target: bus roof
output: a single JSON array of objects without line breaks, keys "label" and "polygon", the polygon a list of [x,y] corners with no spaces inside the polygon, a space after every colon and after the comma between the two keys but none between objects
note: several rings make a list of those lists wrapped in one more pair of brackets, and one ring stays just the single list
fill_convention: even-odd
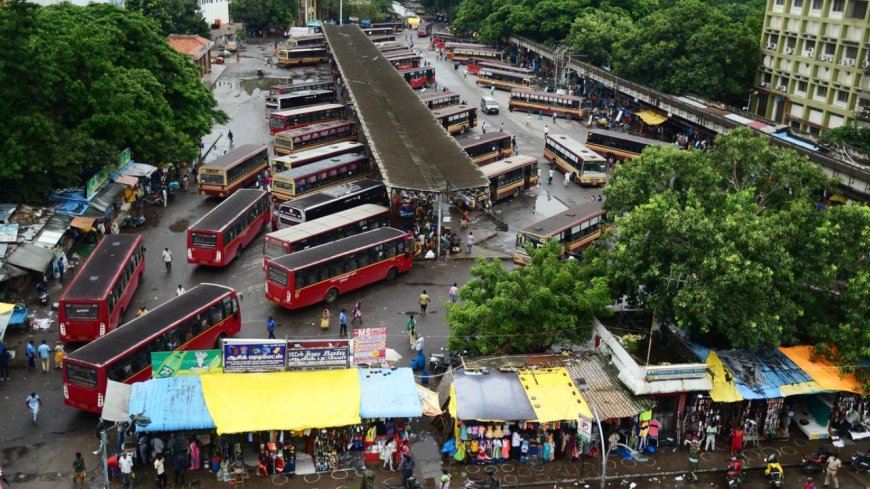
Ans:
[{"label": "bus roof", "polygon": [[534,74],[515,72],[489,68],[481,67],[479,71],[479,76],[487,74],[485,73],[490,73],[525,79],[534,79]]},{"label": "bus roof", "polygon": [[345,106],[341,104],[319,104],[311,106],[274,112],[271,114],[274,116],[290,116],[294,115],[301,114],[323,110],[334,109],[340,109]]},{"label": "bus roof", "polygon": [[266,145],[247,144],[239,147],[218,158],[211,162],[203,164],[200,168],[217,168],[226,170],[235,166],[241,162],[263,151],[267,151]]},{"label": "bus roof", "polygon": [[323,39],[326,37],[321,33],[316,33],[312,34],[295,36],[290,36],[290,38],[288,39],[301,40],[319,39]]},{"label": "bus roof", "polygon": [[551,139],[580,157],[585,161],[589,161],[598,160],[603,162],[607,160],[604,157],[590,149],[584,144],[575,139],[568,136],[560,135],[548,134],[546,139]]},{"label": "bus roof", "polygon": [[458,105],[460,106],[446,107],[442,108],[432,111],[432,113],[436,119],[466,112],[476,111],[476,107],[468,105]]},{"label": "bus roof", "polygon": [[480,135],[467,136],[463,138],[458,138],[457,141],[463,149],[475,147],[479,145],[488,144],[496,141],[507,140],[511,139],[512,135],[510,133],[502,132],[491,132],[486,134]]},{"label": "bus roof", "polygon": [[455,48],[472,49],[495,49],[483,44],[472,43],[452,42],[446,42],[444,48],[447,49]]},{"label": "bus roof", "polygon": [[517,155],[505,159],[487,164],[482,167],[482,171],[487,178],[491,178],[499,175],[519,167],[525,166],[534,162],[537,162],[537,159],[531,156],[523,155]]},{"label": "bus roof", "polygon": [[337,166],[343,165],[354,161],[365,160],[366,156],[363,154],[351,154],[353,153],[333,156],[323,160],[315,162],[300,167],[288,169],[275,175],[285,179],[294,180],[297,178],[307,176],[316,173],[321,173],[331,169]]},{"label": "bus roof", "polygon": [[197,310],[234,290],[226,286],[207,283],[203,283],[190,289],[180,296],[175,297],[153,309],[143,316],[134,319],[70,353],[68,358],[99,366],[106,365],[119,356],[127,352],[135,346],[148,341],[152,337],[160,333],[170,324],[183,320]]},{"label": "bus roof", "polygon": [[648,145],[669,145],[670,143],[654,139],[637,136],[623,132],[601,129],[589,130],[587,137],[587,143],[590,134],[600,134],[609,137],[626,140]]},{"label": "bus roof", "polygon": [[516,88],[511,90],[511,95],[518,93],[541,96],[542,97],[547,97],[582,102],[584,98],[571,95],[563,94],[558,94],[553,92],[549,92],[538,90],[526,89],[520,88]]},{"label": "bus roof", "polygon": [[348,183],[325,189],[319,192],[296,199],[282,203],[280,207],[293,207],[305,210],[311,209],[330,202],[336,199],[349,194],[371,189],[379,186],[383,186],[383,182],[368,178],[363,178]]},{"label": "bus roof", "polygon": [[458,93],[451,91],[444,92],[434,91],[427,91],[419,94],[420,100],[424,102],[444,98],[455,97],[459,97]]},{"label": "bus roof", "polygon": [[362,233],[325,244],[279,257],[269,261],[289,270],[293,270],[310,266],[345,253],[385,241],[405,236],[404,232],[395,228],[384,227]]},{"label": "bus roof", "polygon": [[283,139],[288,138],[292,138],[297,136],[321,131],[348,125],[354,125],[354,121],[342,120],[336,120],[323,123],[314,124],[278,132],[273,137]]},{"label": "bus roof", "polygon": [[287,164],[291,167],[298,161],[308,161],[318,157],[325,158],[338,152],[349,153],[356,151],[362,154],[364,151],[364,144],[357,142],[341,142],[326,146],[320,147],[308,150],[300,151],[292,154],[273,157],[272,161],[281,162]]},{"label": "bus roof", "polygon": [[264,196],[266,192],[262,190],[250,189],[239,189],[189,227],[190,230],[202,230],[221,231],[238,214]]},{"label": "bus roof", "polygon": [[471,60],[476,60],[478,65],[482,67],[486,66],[491,67],[497,69],[501,69],[505,71],[509,71],[523,73],[533,74],[535,72],[532,70],[527,68],[523,68],[509,63],[505,63],[497,61],[487,59],[483,58],[476,58],[472,57]]},{"label": "bus roof", "polygon": [[339,226],[362,220],[374,216],[389,212],[389,208],[374,204],[364,204],[359,206],[344,210],[333,214],[268,233],[265,237],[285,241],[295,241],[310,236],[319,234]]},{"label": "bus roof", "polygon": [[543,237],[548,237],[556,234],[578,223],[592,218],[596,216],[604,214],[601,203],[597,202],[586,202],[568,209],[560,213],[538,222],[530,225],[520,230],[520,233]]},{"label": "bus roof", "polygon": [[272,99],[277,100],[287,99],[312,95],[329,94],[334,92],[330,90],[300,90],[294,92],[282,94],[267,96],[266,100]]},{"label": "bus roof", "polygon": [[281,49],[278,51],[279,57],[282,52],[290,53],[301,52],[326,52],[326,46],[301,46],[299,47],[287,48]]},{"label": "bus roof", "polygon": [[122,234],[110,234],[103,237],[61,296],[61,300],[69,300],[83,298],[102,298],[107,294],[114,281],[114,277],[123,269],[123,264],[131,252],[142,239],[140,235]]}]

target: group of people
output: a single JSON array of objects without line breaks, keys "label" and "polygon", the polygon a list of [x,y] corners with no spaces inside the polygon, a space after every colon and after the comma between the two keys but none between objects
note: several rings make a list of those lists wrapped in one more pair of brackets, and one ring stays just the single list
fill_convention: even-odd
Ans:
[{"label": "group of people", "polygon": [[[339,324],[339,337],[348,337],[348,324],[358,324],[362,327],[363,323],[363,319],[362,306],[361,302],[357,302],[354,306],[350,314],[351,318],[349,323],[348,320],[348,315],[345,308],[340,309],[338,320]],[[322,310],[320,327],[323,331],[330,329],[331,313],[327,307]],[[270,338],[274,338],[274,330],[275,324],[270,315],[268,326]]]}]

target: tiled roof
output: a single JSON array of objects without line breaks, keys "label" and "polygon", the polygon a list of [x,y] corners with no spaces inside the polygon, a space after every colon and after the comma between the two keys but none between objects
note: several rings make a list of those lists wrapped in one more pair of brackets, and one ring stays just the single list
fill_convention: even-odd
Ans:
[{"label": "tiled roof", "polygon": [[197,59],[206,53],[212,46],[212,41],[197,35],[182,35],[172,34],[168,36],[168,41],[171,47],[177,51]]},{"label": "tiled roof", "polygon": [[623,386],[618,377],[618,373],[614,367],[608,363],[606,359],[596,354],[590,354],[566,359],[565,366],[575,383],[581,378],[585,380],[589,387],[588,391],[581,393],[584,397],[592,401],[602,419],[629,417],[633,416],[652,407],[652,402],[641,396],[636,396]]}]

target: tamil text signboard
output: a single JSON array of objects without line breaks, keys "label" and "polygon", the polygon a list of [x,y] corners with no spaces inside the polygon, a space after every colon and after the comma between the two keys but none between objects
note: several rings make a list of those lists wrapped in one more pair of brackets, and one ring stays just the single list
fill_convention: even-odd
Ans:
[{"label": "tamil text signboard", "polygon": [[223,343],[223,358],[224,372],[268,372],[285,370],[287,361],[287,343],[283,340],[233,339],[226,339]]}]

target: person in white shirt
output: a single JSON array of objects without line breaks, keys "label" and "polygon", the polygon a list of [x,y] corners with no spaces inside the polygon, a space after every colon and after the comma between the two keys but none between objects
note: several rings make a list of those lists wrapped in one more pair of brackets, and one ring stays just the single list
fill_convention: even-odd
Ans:
[{"label": "person in white shirt", "polygon": [[568,171],[566,171],[564,177],[564,186],[567,188],[571,179],[571,173]]},{"label": "person in white shirt", "polygon": [[118,460],[119,468],[122,476],[123,486],[124,488],[128,488],[132,486],[132,472],[133,462],[132,457],[128,456],[127,452],[123,452]]},{"label": "person in white shirt", "polygon": [[166,268],[167,272],[167,273],[171,272],[172,252],[168,249],[170,248],[165,248],[163,252],[162,253],[162,258]]},{"label": "person in white shirt", "polygon": [[167,477],[165,469],[164,460],[164,456],[160,452],[154,462],[154,466],[156,473],[156,478],[155,482],[158,489],[163,489],[167,484]]},{"label": "person in white shirt", "polygon": [[180,296],[185,293],[185,290],[181,284],[179,284],[176,290],[176,297]]}]

